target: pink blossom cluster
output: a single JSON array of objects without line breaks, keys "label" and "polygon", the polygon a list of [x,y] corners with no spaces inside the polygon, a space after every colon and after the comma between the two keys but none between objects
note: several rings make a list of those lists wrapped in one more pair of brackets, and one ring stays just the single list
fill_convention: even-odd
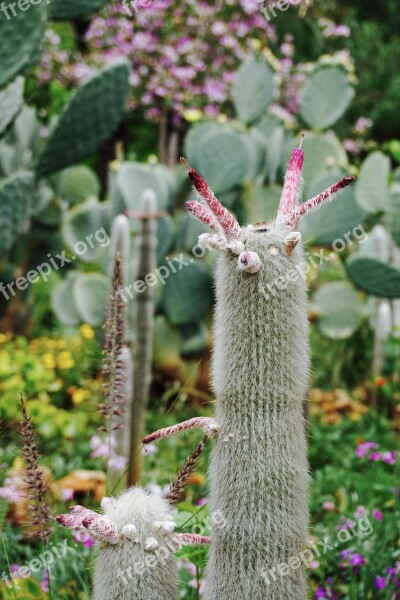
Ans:
[{"label": "pink blossom cluster", "polygon": [[395,464],[396,460],[396,453],[394,450],[386,451],[379,451],[379,444],[372,442],[367,441],[362,443],[357,446],[356,453],[357,458],[363,458],[365,457],[374,462],[381,461],[391,465]]}]

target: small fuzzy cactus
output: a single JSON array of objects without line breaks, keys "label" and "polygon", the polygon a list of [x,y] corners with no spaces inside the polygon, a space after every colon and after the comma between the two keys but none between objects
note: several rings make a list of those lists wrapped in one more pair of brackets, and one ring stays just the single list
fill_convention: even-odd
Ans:
[{"label": "small fuzzy cactus", "polygon": [[63,514],[57,517],[58,524],[73,530],[85,531],[98,541],[100,545],[94,572],[94,600],[178,600],[178,566],[174,553],[184,545],[209,544],[209,538],[189,533],[174,533],[173,505],[182,500],[187,481],[205,447],[206,440],[203,440],[191,454],[171,485],[169,494],[165,500],[138,487],[131,487],[116,498],[106,497],[101,501],[102,515],[78,505],[70,507],[71,514]]},{"label": "small fuzzy cactus", "polygon": [[[191,180],[202,200],[187,203],[189,212],[212,229],[213,233],[201,235],[199,242],[221,253],[216,274],[215,344],[213,359],[213,385],[216,396],[216,420],[197,418],[148,436],[144,443],[192,427],[199,427],[216,438],[210,473],[210,512],[220,511],[226,520],[226,527],[213,529],[204,596],[205,600],[306,600],[305,565],[290,566],[306,546],[308,529],[308,471],[303,406],[308,384],[309,357],[306,284],[301,236],[295,229],[299,220],[352,182],[354,178],[348,177],[307,202],[298,205],[304,152],[298,147],[292,154],[277,216],[273,222],[240,227],[235,219],[219,202],[201,176],[187,165]],[[271,283],[276,283],[277,293],[266,300],[266,291]],[[282,576],[276,571],[281,564],[288,565],[286,574]]]}]

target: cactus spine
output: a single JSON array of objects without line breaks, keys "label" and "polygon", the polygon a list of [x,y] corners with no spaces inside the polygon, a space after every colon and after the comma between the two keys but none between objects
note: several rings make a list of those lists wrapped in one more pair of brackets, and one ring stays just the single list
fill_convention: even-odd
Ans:
[{"label": "cactus spine", "polygon": [[[295,229],[302,216],[319,208],[321,204],[352,182],[353,178],[346,178],[314,198],[298,206],[304,153],[299,147],[292,154],[276,219],[271,223],[261,223],[241,228],[234,218],[219,202],[201,176],[187,165],[192,182],[202,200],[187,203],[189,212],[211,228],[213,234],[202,234],[200,243],[221,252],[216,275],[215,345],[213,359],[213,384],[216,397],[216,421],[210,425],[210,419],[195,419],[148,436],[145,442],[192,427],[200,427],[216,437],[211,464],[211,514],[219,510],[225,518],[226,527],[212,529],[211,549],[207,570],[205,600],[303,600],[307,597],[305,570],[298,557],[306,545],[308,521],[308,472],[303,413],[303,406],[308,382],[309,356],[307,325],[307,302],[301,236]],[[286,564],[284,577],[277,573],[277,566]]]}]

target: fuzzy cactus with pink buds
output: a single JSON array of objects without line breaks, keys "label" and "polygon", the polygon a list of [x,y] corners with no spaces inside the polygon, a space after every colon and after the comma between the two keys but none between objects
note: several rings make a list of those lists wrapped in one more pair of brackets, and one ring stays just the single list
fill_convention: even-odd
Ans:
[{"label": "fuzzy cactus with pink buds", "polygon": [[[224,529],[213,528],[204,596],[205,600],[305,600],[307,596],[305,567],[299,563],[282,575],[277,572],[279,564],[293,564],[307,544],[308,524],[308,469],[303,407],[308,385],[309,357],[307,306],[307,290],[301,236],[295,229],[302,216],[315,209],[353,181],[350,176],[311,200],[299,205],[301,178],[304,155],[299,147],[292,154],[277,215],[273,221],[240,227],[235,218],[220,203],[200,175],[186,163],[190,178],[200,198],[188,204],[188,212],[211,228],[213,233],[201,235],[199,243],[220,252],[216,276],[215,342],[213,357],[213,385],[216,397],[216,420],[196,419],[149,436],[145,442],[193,427],[212,432],[215,439],[210,472],[210,511],[221,511],[226,521]],[[266,300],[266,288],[279,281],[278,290]]]},{"label": "fuzzy cactus with pink buds", "polygon": [[173,506],[183,500],[188,480],[200,456],[204,450],[207,440],[205,438],[189,456],[171,484],[169,493],[165,499],[136,487],[131,487],[116,498],[106,497],[101,501],[102,515],[79,505],[70,507],[71,514],[63,514],[55,518],[60,525],[75,531],[85,531],[99,543],[99,550],[96,560],[94,574],[94,600],[178,600],[178,565],[174,553],[185,545],[209,544],[210,538],[190,533],[174,532]]}]

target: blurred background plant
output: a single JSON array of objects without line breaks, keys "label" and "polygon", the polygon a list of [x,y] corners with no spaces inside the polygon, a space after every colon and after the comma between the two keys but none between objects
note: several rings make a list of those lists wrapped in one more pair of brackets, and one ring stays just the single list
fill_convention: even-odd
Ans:
[{"label": "blurred background plant", "polygon": [[[310,587],[316,598],[395,598],[399,569],[398,432],[400,428],[399,373],[400,281],[400,132],[396,121],[399,98],[399,18],[396,2],[342,5],[334,0],[320,0],[290,8],[267,23],[256,0],[229,2],[159,0],[131,17],[121,4],[98,0],[53,0],[47,14],[40,3],[10,20],[0,19],[0,221],[3,233],[0,248],[0,374],[1,469],[0,476],[0,514],[4,540],[0,564],[15,570],[39,554],[39,547],[25,540],[26,504],[19,473],[23,466],[17,435],[19,396],[22,392],[37,433],[52,492],[52,509],[58,515],[73,498],[95,508],[105,488],[105,471],[113,465],[118,480],[129,462],[118,435],[105,437],[99,431],[102,396],[101,351],[106,301],[115,246],[110,240],[118,218],[124,213],[130,239],[123,265],[125,282],[133,284],[140,272],[142,208],[139,201],[147,189],[156,197],[156,267],[169,270],[174,258],[190,264],[154,284],[154,323],[147,329],[153,340],[152,378],[146,428],[150,431],[211,410],[208,362],[211,350],[213,254],[192,255],[203,226],[186,216],[183,202],[194,197],[178,160],[181,153],[206,178],[220,199],[244,223],[272,218],[280,196],[283,174],[291,151],[305,131],[304,197],[311,197],[347,173],[357,175],[357,183],[336,202],[304,220],[302,231],[309,253],[310,321],[314,369],[308,407],[311,441],[313,537],[335,536],[336,527],[361,514],[370,516],[374,533],[315,561],[310,574]],[[187,454],[185,440],[175,439],[149,449],[144,457],[140,483],[164,496],[171,477]],[[92,542],[79,543],[75,552],[51,570],[59,598],[89,598]],[[191,479],[188,499],[179,506],[178,523],[186,530],[207,534],[205,457]],[[182,598],[193,600],[201,596],[206,550],[195,548],[181,551]],[[64,251],[68,263],[27,285],[6,287]],[[137,349],[136,293],[128,294],[127,365]],[[49,597],[45,572],[20,582],[20,597]],[[126,381],[128,400],[132,397],[132,372]],[[105,233],[90,246],[87,241],[98,230]],[[0,593],[6,598],[13,592],[2,586]],[[76,249],[86,240],[85,253]]]}]

